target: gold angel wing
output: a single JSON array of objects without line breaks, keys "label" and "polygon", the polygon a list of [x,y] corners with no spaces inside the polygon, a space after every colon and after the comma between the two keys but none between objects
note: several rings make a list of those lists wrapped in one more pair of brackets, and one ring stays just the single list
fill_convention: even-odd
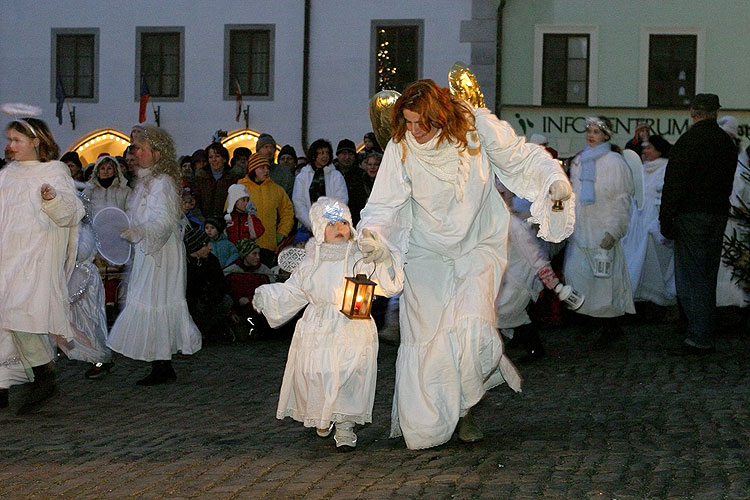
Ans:
[{"label": "gold angel wing", "polygon": [[369,113],[373,131],[380,146],[384,150],[391,137],[391,128],[392,110],[397,100],[401,94],[394,90],[384,90],[375,94],[371,99],[369,103]]},{"label": "gold angel wing", "polygon": [[485,107],[485,100],[475,76],[467,66],[460,62],[455,62],[448,74],[449,83],[449,87],[452,94],[457,97],[465,100],[471,104],[474,108],[480,108]]}]

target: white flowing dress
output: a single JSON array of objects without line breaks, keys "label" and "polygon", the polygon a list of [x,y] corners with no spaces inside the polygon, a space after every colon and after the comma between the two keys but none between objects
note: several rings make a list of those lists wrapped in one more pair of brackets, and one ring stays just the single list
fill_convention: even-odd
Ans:
[{"label": "white flowing dress", "polygon": [[644,162],[644,184],[645,198],[643,208],[639,210],[631,203],[631,215],[627,233],[622,241],[623,249],[629,274],[634,301],[646,301],[663,306],[676,304],[676,292],[674,268],[674,253],[673,242],[664,238],[660,232],[659,213],[664,177],[668,160],[664,157],[655,160]]},{"label": "white flowing dress", "polygon": [[[610,151],[597,159],[595,166],[596,176],[594,186],[595,202],[587,205],[576,203],[576,228],[566,247],[564,266],[564,280],[586,298],[578,313],[594,317],[616,317],[628,313],[635,313],[630,283],[621,241],[627,231],[630,215],[630,205],[634,190],[632,175],[622,155]],[[612,272],[609,278],[594,276],[594,260],[606,231],[616,239],[615,245],[606,252],[612,260]],[[571,166],[570,177],[574,193],[579,196],[581,188],[581,167],[580,156],[576,156]]]},{"label": "white flowing dress", "polygon": [[406,146],[415,142],[409,132],[400,143],[389,142],[366,207],[362,210],[359,229],[368,228],[377,232],[386,240],[391,251],[405,257],[405,286],[400,301],[400,323],[401,343],[398,351],[391,431],[392,438],[403,435],[409,449],[420,449],[439,445],[451,439],[459,418],[478,402],[487,390],[505,381],[516,391],[520,391],[521,378],[504,351],[503,344],[495,325],[495,304],[507,258],[509,212],[495,187],[495,175],[513,192],[532,201],[532,216],[540,225],[540,236],[559,240],[569,236],[574,224],[573,200],[566,203],[566,210],[552,215],[548,190],[554,180],[568,180],[559,164],[542,149],[517,136],[509,124],[499,120],[484,107],[475,111],[477,134],[468,133],[471,149],[447,151],[460,161],[458,181],[442,180],[439,176],[441,167],[448,175],[458,162],[438,162],[425,165],[424,156],[447,153],[436,145],[438,135],[422,146]]},{"label": "white flowing dress", "polygon": [[[307,255],[286,282],[264,285],[255,290],[255,294],[262,304],[262,312],[272,327],[278,327],[291,319],[301,309],[307,305],[302,317],[298,320],[290,347],[280,393],[276,416],[279,420],[288,416],[308,427],[328,428],[330,422],[351,422],[362,424],[372,421],[372,411],[376,386],[378,343],[377,330],[373,320],[350,319],[340,312],[343,298],[345,276],[352,276],[353,265],[362,257],[354,242],[339,244],[321,244],[317,265],[315,261],[315,245],[312,239],[307,246]],[[381,288],[377,293],[389,296],[399,292],[403,284],[403,274],[397,268],[392,277],[382,265],[377,265],[373,279]]]},{"label": "white flowing dress", "polygon": [[128,201],[128,214],[131,220],[131,226],[139,231],[141,239],[136,242],[125,307],[118,317],[110,332],[107,344],[113,350],[133,359],[146,361],[169,360],[174,353],[192,354],[200,350],[202,343],[200,332],[190,316],[185,298],[186,286],[186,255],[182,238],[181,213],[177,211],[178,203],[178,194],[171,179],[164,175],[152,176],[149,168],[138,170],[139,179]]},{"label": "white flowing dress", "polygon": [[[53,334],[65,339],[73,338],[68,301],[67,280],[75,264],[78,222],[84,216],[84,209],[66,165],[60,162],[13,161],[0,170],[0,289],[0,388],[29,381],[23,366],[11,332],[16,331],[44,335]],[[40,194],[41,186],[46,183],[54,187],[57,194],[53,200],[43,201]],[[52,353],[52,342],[44,338]]]}]

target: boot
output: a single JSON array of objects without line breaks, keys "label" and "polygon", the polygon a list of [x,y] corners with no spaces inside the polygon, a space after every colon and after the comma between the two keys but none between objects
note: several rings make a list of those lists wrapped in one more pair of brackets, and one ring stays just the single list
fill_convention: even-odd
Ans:
[{"label": "boot", "polygon": [[483,439],[483,433],[474,420],[470,412],[463,417],[459,418],[457,428],[458,437],[462,442],[469,443],[477,442]]},{"label": "boot", "polygon": [[24,415],[36,410],[42,403],[53,396],[56,388],[53,362],[46,363],[48,364],[32,367],[34,375],[34,381],[26,386],[25,393],[22,405],[16,411],[16,415]]},{"label": "boot", "polygon": [[144,378],[136,382],[136,385],[145,386],[150,386],[171,383],[176,381],[176,374],[171,364],[171,360],[158,360],[152,362],[152,368],[150,373]]},{"label": "boot", "polygon": [[9,392],[7,388],[4,388],[0,389],[0,409],[3,408],[7,408],[9,405],[9,401],[8,396]]}]

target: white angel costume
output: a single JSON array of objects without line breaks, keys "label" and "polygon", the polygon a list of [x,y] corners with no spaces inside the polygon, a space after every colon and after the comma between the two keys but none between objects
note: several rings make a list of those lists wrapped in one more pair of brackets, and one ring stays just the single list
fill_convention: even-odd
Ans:
[{"label": "white angel costume", "polygon": [[[67,282],[75,264],[78,222],[85,213],[67,166],[60,162],[14,161],[0,171],[0,233],[2,237],[0,245],[0,388],[33,380],[32,367],[45,364],[55,359],[49,334],[68,339],[75,337],[70,322]],[[48,201],[42,200],[40,191],[44,183],[54,186],[56,197]],[[25,369],[26,379],[22,374]]]},{"label": "white angel costume", "polygon": [[[723,307],[728,306],[747,307],[750,300],[750,295],[739,286],[732,277],[732,267],[725,264],[722,258],[717,277],[717,307]],[[747,150],[743,149],[739,154],[737,167],[735,173],[732,192],[730,196],[730,204],[737,208],[741,208],[740,200],[746,205],[750,205],[750,184],[745,177],[750,176],[750,163]],[[743,228],[735,218],[729,216],[724,234],[725,239],[730,237],[736,232],[738,238],[749,229]]]},{"label": "white angel costume", "polygon": [[542,149],[517,136],[509,124],[499,120],[486,108],[475,109],[476,131],[468,134],[468,148],[461,150],[449,140],[437,145],[439,134],[424,144],[419,144],[408,130],[400,143],[389,141],[369,201],[362,211],[359,229],[368,228],[380,234],[395,255],[406,261],[404,291],[400,300],[400,326],[401,340],[396,365],[396,378],[392,416],[391,437],[403,435],[408,448],[415,449],[437,446],[450,440],[459,419],[484,396],[486,390],[506,381],[513,390],[520,391],[521,378],[505,353],[500,335],[496,329],[494,304],[507,260],[507,240],[510,215],[495,186],[495,175],[513,192],[532,201],[532,220],[540,224],[540,237],[560,241],[572,232],[574,223],[573,200],[566,202],[563,212],[551,212],[550,187],[554,181],[567,179],[559,164]]},{"label": "white angel costume", "polygon": [[59,342],[59,346],[68,358],[87,362],[93,364],[110,362],[112,355],[111,351],[106,345],[108,331],[105,304],[105,297],[103,284],[97,268],[94,264],[94,258],[96,254],[96,236],[91,225],[90,212],[86,214],[79,227],[79,233],[76,262],[74,270],[68,283],[69,299],[72,318],[72,327],[76,337],[68,342]]},{"label": "white angel costume", "polygon": [[663,306],[676,304],[676,293],[674,267],[674,251],[672,242],[663,237],[660,230],[659,211],[666,167],[668,160],[663,157],[655,160],[644,162],[644,207],[638,210],[634,204],[631,205],[631,214],[627,232],[622,241],[634,301],[646,301]]},{"label": "white angel costume", "polygon": [[[282,419],[288,416],[303,423],[307,427],[328,428],[330,423],[352,422],[358,424],[371,422],[376,383],[378,344],[377,329],[373,319],[350,319],[340,312],[344,292],[345,276],[353,276],[354,264],[363,257],[354,239],[354,229],[350,242],[337,244],[324,242],[325,225],[329,222],[322,216],[326,206],[343,208],[336,200],[322,196],[311,208],[309,215],[313,225],[313,235],[306,247],[306,255],[286,282],[264,285],[256,289],[253,304],[265,316],[272,327],[276,328],[293,318],[299,310],[307,306],[301,319],[297,321],[282,382],[276,417]],[[398,293],[403,285],[403,274],[396,259],[391,272],[382,265],[375,266],[373,280],[379,285],[376,293],[388,296]],[[351,224],[349,209],[345,208],[345,219]]]},{"label": "white angel costume", "polygon": [[[581,196],[582,184],[582,165],[580,153],[573,161],[570,171],[571,184],[576,197],[576,229],[567,244],[564,265],[565,281],[587,298],[578,312],[585,315],[604,318],[621,316],[625,313],[635,313],[630,283],[621,241],[627,231],[630,215],[630,205],[634,190],[632,175],[622,155],[610,151],[595,160],[595,178],[593,182],[594,201],[585,205]],[[594,277],[594,261],[600,250],[600,245],[607,231],[616,239],[613,247],[606,252],[611,261],[611,275],[607,277]],[[609,147],[609,143],[604,143],[599,146]]]},{"label": "white angel costume", "polygon": [[186,289],[186,257],[182,237],[181,212],[179,208],[179,197],[173,181],[166,175],[152,175],[152,168],[139,168],[138,173],[139,179],[128,201],[128,214],[131,220],[131,227],[139,233],[139,239],[135,242],[133,261],[125,307],[118,317],[110,332],[107,344],[113,350],[133,359],[148,361],[170,360],[174,353],[192,354],[201,349],[201,334],[189,314],[185,297]]},{"label": "white angel costume", "polygon": [[501,288],[495,303],[497,314],[497,326],[504,334],[506,329],[511,329],[532,323],[525,309],[531,300],[535,302],[544,287],[537,274],[540,269],[550,265],[548,257],[542,248],[542,244],[534,234],[530,225],[515,215],[511,215],[508,240],[509,252],[508,262],[503,279]]}]

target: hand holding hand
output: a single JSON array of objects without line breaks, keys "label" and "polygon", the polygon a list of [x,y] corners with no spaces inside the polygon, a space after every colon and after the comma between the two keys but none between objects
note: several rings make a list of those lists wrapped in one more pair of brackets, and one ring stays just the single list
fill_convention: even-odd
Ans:
[{"label": "hand holding hand", "polygon": [[552,201],[563,201],[567,200],[571,197],[572,191],[571,185],[568,181],[559,179],[552,183],[549,189],[549,196]]},{"label": "hand holding hand", "polygon": [[368,263],[374,262],[377,263],[387,263],[389,267],[391,261],[390,250],[380,237],[377,232],[372,232],[365,227],[362,231],[362,236],[358,242],[359,247],[362,252],[364,257],[363,262]]},{"label": "hand holding hand", "polygon": [[53,186],[45,183],[41,187],[40,193],[43,200],[48,201],[53,200],[56,196],[56,191]]},{"label": "hand holding hand", "polygon": [[616,240],[610,233],[606,232],[605,233],[604,237],[602,240],[600,244],[601,249],[607,250],[611,249],[614,245],[616,241]]}]

